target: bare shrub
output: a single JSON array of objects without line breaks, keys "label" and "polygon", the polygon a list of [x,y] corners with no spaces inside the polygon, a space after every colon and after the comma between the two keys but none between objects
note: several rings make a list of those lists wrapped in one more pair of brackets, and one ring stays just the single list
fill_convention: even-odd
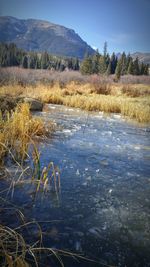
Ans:
[{"label": "bare shrub", "polygon": [[98,94],[102,94],[107,95],[111,94],[111,88],[110,84],[104,84],[106,83],[102,84],[94,84],[94,93]]},{"label": "bare shrub", "polygon": [[144,75],[140,76],[126,75],[122,76],[121,77],[119,83],[128,84],[150,84],[150,75],[148,76]]},{"label": "bare shrub", "polygon": [[17,67],[10,67],[6,68],[0,68],[0,83],[1,85],[6,84],[19,84],[24,87],[27,85],[31,84],[35,84],[39,82],[43,83],[44,84],[48,84],[52,85],[56,82],[60,82],[59,83],[62,88],[63,86],[71,81],[75,81],[81,83],[87,82],[89,78],[88,76],[83,76],[80,72],[74,71],[68,71],[60,72],[49,70],[41,70],[25,69]]},{"label": "bare shrub", "polygon": [[[31,69],[25,69],[18,67],[8,67],[6,68],[0,68],[0,83],[1,85],[6,84],[19,84],[24,87],[27,85],[31,84],[35,84],[39,82],[46,84],[52,85],[56,82],[60,83],[61,87],[63,87],[68,83],[72,81],[73,81],[80,84],[85,83],[90,83],[97,86],[97,85],[102,84],[112,84],[116,82],[115,79],[115,75],[108,75],[110,76],[103,75],[99,75],[95,74],[91,75],[83,75],[78,71],[66,71],[60,72],[52,70],[47,70],[37,69],[39,70]],[[120,79],[118,83],[121,84],[150,84],[150,76],[141,76],[125,75],[120,77]]]},{"label": "bare shrub", "polygon": [[111,94],[111,86],[109,86],[113,83],[113,79],[112,76],[92,75],[90,81],[90,82],[93,86],[91,90],[91,92],[98,94],[102,94],[106,95]]},{"label": "bare shrub", "polygon": [[114,75],[109,75],[111,76],[102,75],[94,74],[90,76],[90,82],[93,84],[103,84],[106,83],[104,84],[109,83],[113,83]]}]

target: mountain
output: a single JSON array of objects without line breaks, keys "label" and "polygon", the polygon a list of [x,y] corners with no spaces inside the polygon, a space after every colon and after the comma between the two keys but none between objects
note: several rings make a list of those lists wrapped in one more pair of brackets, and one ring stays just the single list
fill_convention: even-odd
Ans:
[{"label": "mountain", "polygon": [[84,57],[85,53],[92,54],[95,52],[86,42],[82,40],[78,34],[73,30],[60,25],[54,24],[50,22],[41,20],[31,19],[24,20],[8,16],[0,16],[0,42],[15,43],[19,47],[25,50],[30,51],[46,51],[52,54],[66,56],[82,58]]},{"label": "mountain", "polygon": [[145,64],[149,64],[150,66],[150,53],[146,53],[136,52],[131,55],[133,59],[137,59],[135,58],[138,57],[139,61],[145,63]]}]

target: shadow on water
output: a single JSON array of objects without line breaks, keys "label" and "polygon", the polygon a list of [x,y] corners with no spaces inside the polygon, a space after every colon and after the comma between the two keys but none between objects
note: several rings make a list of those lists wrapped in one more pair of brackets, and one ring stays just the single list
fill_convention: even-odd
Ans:
[{"label": "shadow on water", "polygon": [[[74,109],[70,109],[63,106],[52,105],[48,105],[47,111],[39,114],[46,121],[52,119],[57,123],[58,127],[51,140],[42,141],[39,145],[42,169],[52,160],[59,167],[61,174],[61,191],[58,195],[50,190],[46,193],[40,192],[35,196],[35,189],[29,184],[23,184],[16,187],[15,193],[11,202],[21,208],[27,220],[37,220],[42,228],[44,245],[50,247],[60,250],[64,250],[79,254],[88,258],[96,261],[96,263],[82,259],[75,259],[72,257],[61,256],[66,267],[89,266],[118,266],[122,267],[127,266],[146,267],[150,266],[150,166],[149,162],[150,158],[149,154],[150,150],[150,132],[148,126],[141,126],[126,122],[117,115],[105,116],[101,113],[88,113]],[[16,223],[12,213],[5,211],[1,218],[3,223],[9,223],[12,228]],[[49,262],[49,257],[45,257],[43,263],[41,259],[41,266],[59,266],[56,262],[56,258],[51,257],[51,265]],[[37,229],[32,229],[28,238],[33,240],[38,234]]]}]

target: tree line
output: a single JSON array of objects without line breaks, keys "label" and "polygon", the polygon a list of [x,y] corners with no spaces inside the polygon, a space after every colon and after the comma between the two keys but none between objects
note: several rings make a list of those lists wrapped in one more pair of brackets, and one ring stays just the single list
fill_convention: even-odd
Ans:
[{"label": "tree line", "polygon": [[0,66],[2,67],[15,66],[19,66],[24,68],[39,69],[48,69],[52,70],[63,71],[67,69],[70,70],[80,70],[81,73],[86,75],[95,74],[103,74],[108,75],[115,74],[118,80],[121,75],[129,74],[136,75],[149,75],[149,64],[140,63],[137,57],[134,61],[130,54],[126,55],[124,51],[119,57],[114,53],[110,56],[107,52],[107,44],[105,41],[104,47],[104,51],[101,55],[97,49],[94,55],[86,55],[81,63],[77,58],[64,57],[56,56],[52,55],[45,51],[40,53],[38,52],[27,52],[22,49],[18,48],[14,43],[7,44],[3,43],[0,43]]},{"label": "tree line", "polygon": [[14,43],[7,44],[3,43],[0,43],[0,66],[3,67],[14,66],[18,66],[28,69],[26,68],[35,69],[50,69],[60,71],[64,71],[65,69],[74,70],[79,70],[79,62],[78,58],[74,58],[55,56],[50,54],[46,52],[47,51],[41,53],[37,52],[27,52],[22,49],[18,48]]},{"label": "tree line", "polygon": [[105,41],[104,47],[104,51],[103,55],[99,53],[98,49],[93,56],[87,54],[81,64],[80,69],[81,73],[90,75],[91,74],[103,74],[108,75],[115,74],[117,78],[118,79],[119,79],[121,75],[131,74],[132,75],[148,75],[149,73],[149,64],[140,63],[138,57],[134,60],[133,59],[130,54],[126,55],[124,51],[119,57],[114,53],[110,56],[107,52],[107,44]]}]

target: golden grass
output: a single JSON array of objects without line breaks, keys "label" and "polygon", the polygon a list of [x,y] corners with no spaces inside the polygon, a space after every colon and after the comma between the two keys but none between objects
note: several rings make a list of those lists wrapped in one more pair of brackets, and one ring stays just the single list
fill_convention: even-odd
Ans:
[{"label": "golden grass", "polygon": [[92,83],[88,83],[70,82],[62,87],[59,83],[49,84],[43,85],[45,84],[38,83],[34,86],[29,85],[25,87],[21,87],[20,85],[13,86],[13,88],[9,85],[5,86],[1,86],[0,91],[0,95],[6,95],[19,96],[17,95],[32,97],[41,100],[45,103],[62,104],[83,109],[90,111],[103,111],[109,113],[120,113],[123,115],[135,120],[139,122],[148,123],[150,122],[150,86],[142,84],[130,84],[126,85],[116,84],[102,84],[96,85]]},{"label": "golden grass", "polygon": [[0,116],[0,160],[2,161],[3,157],[7,154],[9,150],[12,151],[16,158],[19,158],[24,159],[26,155],[28,148],[29,143],[31,138],[36,135],[42,135],[45,133],[45,129],[44,124],[42,120],[38,118],[33,118],[30,113],[29,109],[29,105],[26,103],[17,106],[14,112],[12,112],[11,116],[9,113],[5,114],[5,118],[4,119],[1,113]]}]

